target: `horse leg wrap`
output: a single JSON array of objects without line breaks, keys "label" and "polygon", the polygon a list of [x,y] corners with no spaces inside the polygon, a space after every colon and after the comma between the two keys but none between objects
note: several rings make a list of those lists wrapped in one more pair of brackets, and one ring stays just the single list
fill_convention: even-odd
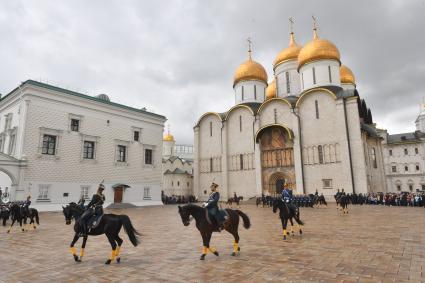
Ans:
[{"label": "horse leg wrap", "polygon": [[84,248],[81,248],[80,253],[80,260],[84,255]]},{"label": "horse leg wrap", "polygon": [[116,250],[115,251],[115,256],[118,257],[120,253],[120,246],[117,246]]},{"label": "horse leg wrap", "polygon": [[239,243],[235,242],[233,244],[233,250],[236,254],[238,251],[238,244]]},{"label": "horse leg wrap", "polygon": [[9,226],[9,228],[7,232],[8,233],[10,233],[12,226]]},{"label": "horse leg wrap", "polygon": [[116,252],[117,251],[113,249],[111,253],[110,261],[111,260],[112,262],[115,258]]},{"label": "horse leg wrap", "polygon": [[76,248],[74,247],[70,247],[70,251],[73,256],[75,256],[77,253]]},{"label": "horse leg wrap", "polygon": [[287,230],[285,229],[283,229],[283,236],[286,237],[287,235]]},{"label": "horse leg wrap", "polygon": [[203,246],[203,248],[202,253],[206,255],[208,252],[208,248],[205,246]]},{"label": "horse leg wrap", "polygon": [[209,247],[208,249],[211,253],[215,253],[216,251],[216,249],[212,247]]}]

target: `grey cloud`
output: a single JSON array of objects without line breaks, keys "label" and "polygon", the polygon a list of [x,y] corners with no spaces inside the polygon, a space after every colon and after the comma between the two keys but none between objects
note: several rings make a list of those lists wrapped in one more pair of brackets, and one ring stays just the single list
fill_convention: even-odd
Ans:
[{"label": "grey cloud", "polygon": [[150,110],[167,116],[178,143],[193,143],[193,126],[202,113],[209,111],[224,112],[234,104],[232,78],[236,67],[246,59],[246,39],[249,35],[254,41],[254,58],[265,66],[271,78],[273,59],[288,42],[288,19],[291,15],[296,19],[295,29],[297,41],[303,45],[311,39],[311,13],[318,17],[319,35],[334,42],[340,50],[343,63],[349,66],[355,73],[360,94],[372,109],[375,122],[394,133],[413,130],[419,104],[424,96],[425,59],[423,55],[425,16],[425,4],[424,0],[410,1],[385,0],[375,1],[339,1],[335,0],[317,1],[253,1],[138,1],[134,0],[116,1],[62,1],[59,6],[56,1],[0,1],[0,93],[6,93],[28,78],[47,79],[65,87],[87,91],[91,94],[106,93],[115,101]]}]

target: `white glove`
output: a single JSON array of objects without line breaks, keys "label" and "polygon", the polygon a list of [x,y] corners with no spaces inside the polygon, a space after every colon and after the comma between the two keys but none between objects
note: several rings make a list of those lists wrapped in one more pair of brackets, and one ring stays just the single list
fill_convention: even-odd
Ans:
[{"label": "white glove", "polygon": [[206,202],[204,202],[202,206],[205,207],[207,207],[208,203]]}]

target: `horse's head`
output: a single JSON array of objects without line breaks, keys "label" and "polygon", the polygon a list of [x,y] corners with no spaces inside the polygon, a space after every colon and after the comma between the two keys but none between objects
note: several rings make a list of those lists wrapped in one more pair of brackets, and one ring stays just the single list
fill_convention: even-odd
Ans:
[{"label": "horse's head", "polygon": [[276,213],[278,207],[278,203],[280,199],[279,198],[275,198],[273,201],[273,213]]},{"label": "horse's head", "polygon": [[190,218],[190,214],[191,214],[188,208],[190,207],[187,205],[184,206],[178,206],[180,216],[181,216],[182,221],[185,226],[189,226],[191,220]]},{"label": "horse's head", "polygon": [[62,206],[63,210],[63,213],[65,217],[65,221],[66,225],[70,225],[71,223],[71,219],[72,221],[73,215],[71,210],[71,206],[69,205],[65,206]]}]

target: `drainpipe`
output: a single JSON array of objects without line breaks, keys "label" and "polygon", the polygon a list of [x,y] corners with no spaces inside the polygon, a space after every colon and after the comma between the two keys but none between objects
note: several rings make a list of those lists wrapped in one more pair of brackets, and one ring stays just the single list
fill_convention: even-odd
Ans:
[{"label": "drainpipe", "polygon": [[302,143],[301,124],[300,116],[295,112],[295,108],[293,107],[292,109],[292,113],[297,117],[298,123],[299,142],[300,155],[301,159],[301,175],[303,184],[302,191],[304,195],[305,193],[305,186],[304,169],[303,158]]},{"label": "drainpipe", "polygon": [[355,193],[355,186],[353,172],[352,158],[351,149],[350,137],[348,127],[347,117],[346,102],[346,98],[343,98],[344,117],[345,121],[346,134],[348,146],[349,158],[350,169],[352,185],[353,193]]}]

